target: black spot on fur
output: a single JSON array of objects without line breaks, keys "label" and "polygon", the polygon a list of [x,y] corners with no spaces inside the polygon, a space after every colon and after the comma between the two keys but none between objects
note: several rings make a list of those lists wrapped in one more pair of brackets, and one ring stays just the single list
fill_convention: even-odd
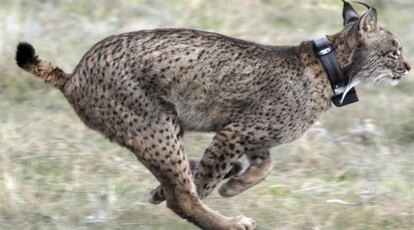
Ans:
[{"label": "black spot on fur", "polygon": [[16,60],[18,66],[22,68],[27,65],[33,64],[37,64],[40,62],[35,54],[35,51],[32,45],[28,43],[22,42],[18,44],[16,54],[15,60]]}]

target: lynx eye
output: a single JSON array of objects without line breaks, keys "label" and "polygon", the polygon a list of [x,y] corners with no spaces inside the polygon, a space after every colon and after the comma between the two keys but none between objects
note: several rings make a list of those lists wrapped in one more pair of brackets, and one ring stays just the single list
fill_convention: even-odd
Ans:
[{"label": "lynx eye", "polygon": [[389,52],[389,56],[394,59],[398,59],[400,55],[400,51],[394,50]]}]

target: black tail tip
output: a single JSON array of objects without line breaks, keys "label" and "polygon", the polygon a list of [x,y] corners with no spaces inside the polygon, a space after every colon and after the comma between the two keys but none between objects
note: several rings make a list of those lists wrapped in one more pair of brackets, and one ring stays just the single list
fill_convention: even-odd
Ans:
[{"label": "black tail tip", "polygon": [[32,45],[28,43],[24,42],[22,42],[18,44],[17,48],[16,55],[15,59],[18,66],[22,68],[27,65],[33,64],[37,64],[39,61],[37,58],[36,54],[35,56],[35,51]]}]

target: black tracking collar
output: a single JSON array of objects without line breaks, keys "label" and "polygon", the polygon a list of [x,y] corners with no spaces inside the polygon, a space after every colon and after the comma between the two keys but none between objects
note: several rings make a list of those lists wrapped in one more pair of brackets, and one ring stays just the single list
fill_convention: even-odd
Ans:
[{"label": "black tracking collar", "polygon": [[337,60],[334,49],[326,37],[324,37],[313,41],[314,49],[317,54],[322,65],[327,75],[332,88],[334,93],[331,99],[335,106],[340,107],[359,101],[357,96],[355,88],[350,89],[346,95],[342,103],[341,102],[342,96],[345,90],[349,80],[347,76],[345,76]]}]

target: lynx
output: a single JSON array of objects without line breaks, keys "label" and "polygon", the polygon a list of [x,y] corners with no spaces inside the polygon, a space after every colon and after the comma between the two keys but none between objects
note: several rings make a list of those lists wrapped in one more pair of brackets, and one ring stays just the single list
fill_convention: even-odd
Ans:
[{"label": "lynx", "polygon": [[[89,127],[101,133],[109,139],[130,150],[161,184],[150,196],[150,201],[155,204],[166,200],[168,207],[181,217],[203,229],[221,230],[226,229],[252,229],[256,226],[253,220],[244,216],[226,217],[212,210],[202,202],[224,178],[229,178],[219,189],[220,194],[227,197],[239,194],[265,178],[271,170],[272,164],[268,149],[297,139],[312,126],[322,113],[331,107],[332,88],[315,52],[312,41],[305,41],[296,46],[276,46],[264,45],[237,39],[214,33],[188,29],[157,29],[133,32],[107,37],[93,46],[83,57],[73,72],[69,74],[37,58],[33,47],[27,43],[20,43],[17,48],[16,59],[18,66],[58,88],[65,96],[83,122]],[[327,37],[335,50],[337,59],[343,71],[349,79],[348,88],[360,82],[381,82],[392,85],[396,84],[411,68],[402,55],[402,45],[393,34],[378,26],[376,9],[370,7],[361,17],[348,2],[344,2],[343,12],[344,28],[339,32]],[[189,159],[183,150],[183,131],[215,132],[216,134],[199,162]],[[245,154],[251,163],[244,169],[238,159]]]}]

